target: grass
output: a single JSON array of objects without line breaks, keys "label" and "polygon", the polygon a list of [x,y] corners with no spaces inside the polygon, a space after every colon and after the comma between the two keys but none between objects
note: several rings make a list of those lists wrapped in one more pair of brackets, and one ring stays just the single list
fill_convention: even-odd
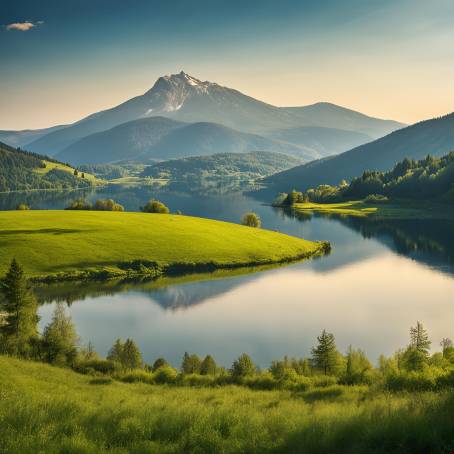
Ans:
[{"label": "grass", "polygon": [[328,453],[448,453],[454,450],[454,423],[451,415],[454,409],[454,395],[450,393],[418,393],[390,394],[359,387],[334,387],[294,394],[287,391],[254,391],[243,387],[195,388],[140,383],[128,384],[76,374],[72,371],[0,356],[0,452],[10,454],[47,453],[239,453],[282,453],[287,452]]},{"label": "grass", "polygon": [[188,216],[116,212],[81,211],[0,211],[0,275],[5,273],[13,256],[22,263],[28,275],[34,278],[52,277],[58,279],[96,276],[102,273],[111,277],[120,277],[125,274],[154,272],[158,269],[167,273],[181,274],[188,271],[212,271],[216,269],[279,263],[312,256],[323,251],[327,245],[260,229],[256,229],[235,224]]},{"label": "grass", "polygon": [[[34,170],[34,172],[41,175],[45,175],[50,171],[54,169],[61,170],[74,175],[74,168],[67,165],[61,163],[44,160],[42,161],[46,164],[46,168],[38,168]],[[102,180],[100,180],[93,175],[88,173],[84,173],[84,179],[92,182],[96,184],[102,183]],[[82,173],[83,172],[79,172],[79,178]]]},{"label": "grass", "polygon": [[351,201],[336,203],[315,203],[311,202],[305,203],[298,203],[293,206],[294,209],[301,212],[315,212],[325,214],[339,215],[359,217],[372,217],[382,219],[454,219],[454,209],[444,206],[442,207],[431,203],[410,201],[390,203],[367,203],[361,200]]}]

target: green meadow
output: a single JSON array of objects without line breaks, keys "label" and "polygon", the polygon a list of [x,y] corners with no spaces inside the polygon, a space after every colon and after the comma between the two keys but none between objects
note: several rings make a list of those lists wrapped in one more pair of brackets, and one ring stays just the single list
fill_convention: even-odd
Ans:
[{"label": "green meadow", "polygon": [[278,391],[257,391],[237,386],[204,388],[138,383],[128,384],[81,375],[67,369],[0,356],[0,452],[11,453],[182,453],[280,453],[284,452],[327,453],[446,453],[454,451],[453,432],[454,393],[450,392],[389,393],[359,386],[333,386],[301,392]]},{"label": "green meadow", "polygon": [[305,258],[323,252],[329,246],[325,243],[318,243],[270,231],[224,222],[186,216],[123,212],[77,211],[9,211],[0,213],[0,274],[4,274],[12,259],[16,258],[22,265],[30,278],[50,278],[59,279],[96,276],[113,277],[132,273],[141,274],[164,272],[200,271],[247,266],[260,266]]}]

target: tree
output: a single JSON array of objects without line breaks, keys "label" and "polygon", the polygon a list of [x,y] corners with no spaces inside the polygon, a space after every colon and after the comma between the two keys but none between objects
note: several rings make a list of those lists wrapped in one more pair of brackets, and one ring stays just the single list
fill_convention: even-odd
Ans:
[{"label": "tree", "polygon": [[259,216],[255,213],[251,212],[244,214],[241,220],[242,225],[243,225],[256,228],[260,228],[261,226],[261,220]]},{"label": "tree", "polygon": [[117,339],[109,351],[107,357],[108,360],[116,362],[121,364],[122,363],[123,351],[124,345],[121,339]]},{"label": "tree", "polygon": [[215,375],[216,373],[217,367],[216,363],[211,355],[207,355],[203,360],[200,366],[200,374],[203,375]]},{"label": "tree", "polygon": [[417,321],[416,327],[410,327],[410,346],[426,356],[428,357],[431,344],[428,334],[421,322]]},{"label": "tree", "polygon": [[169,366],[168,362],[163,358],[161,357],[157,359],[156,359],[152,367],[152,371],[155,372],[160,368],[165,366]]},{"label": "tree", "polygon": [[367,373],[372,370],[372,365],[362,350],[355,350],[350,346],[347,352],[346,359],[346,370],[345,379],[348,384],[355,384],[364,383],[365,378]]},{"label": "tree", "polygon": [[182,373],[185,374],[198,374],[200,373],[201,363],[200,358],[195,354],[190,355],[186,352],[185,352],[182,363],[181,368]]},{"label": "tree", "polygon": [[63,365],[68,364],[72,366],[77,356],[77,348],[79,339],[76,332],[74,324],[70,315],[67,315],[64,307],[62,303],[58,303],[55,308],[51,322],[46,327],[43,334],[43,343],[44,357],[49,363]]},{"label": "tree", "polygon": [[337,352],[336,348],[334,335],[323,330],[320,336],[317,337],[318,343],[317,347],[312,348],[312,362],[315,368],[322,370],[324,373],[324,375],[333,374],[337,361],[338,352]]},{"label": "tree", "polygon": [[161,202],[157,200],[153,199],[150,199],[145,205],[144,207],[141,207],[141,211],[145,213],[155,213],[168,214],[169,212],[169,208]]},{"label": "tree", "polygon": [[123,349],[121,357],[121,362],[122,366],[126,369],[134,369],[142,367],[142,356],[140,350],[136,344],[133,340],[128,338],[123,345]]},{"label": "tree", "polygon": [[29,356],[31,353],[31,345],[32,339],[38,337],[37,324],[39,319],[37,315],[37,304],[36,299],[29,286],[23,269],[14,258],[6,275],[2,282],[0,282],[0,289],[3,297],[0,301],[0,314],[4,313],[0,325],[0,335],[3,339],[3,343],[6,353],[23,356]]},{"label": "tree", "polygon": [[238,359],[233,362],[231,370],[232,376],[235,378],[241,378],[255,374],[256,370],[256,367],[249,355],[243,353]]},{"label": "tree", "polygon": [[94,210],[99,211],[124,211],[124,207],[120,204],[116,202],[112,199],[97,199],[93,208]]},{"label": "tree", "polygon": [[81,178],[84,179],[85,178],[85,174],[83,173],[82,172]]},{"label": "tree", "polygon": [[443,338],[441,342],[440,341],[440,345],[442,348],[442,352],[444,357],[449,356],[451,356],[454,351],[454,345],[451,339],[447,338]]},{"label": "tree", "polygon": [[76,176],[77,178],[78,174],[78,170],[76,169],[74,169],[74,176]]}]

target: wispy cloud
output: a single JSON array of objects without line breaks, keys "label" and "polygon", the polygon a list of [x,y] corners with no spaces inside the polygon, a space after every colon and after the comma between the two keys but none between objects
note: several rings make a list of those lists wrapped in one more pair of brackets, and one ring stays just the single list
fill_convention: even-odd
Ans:
[{"label": "wispy cloud", "polygon": [[30,21],[26,21],[24,22],[19,22],[13,23],[6,25],[6,29],[9,30],[16,30],[24,32],[28,31],[41,25],[45,23],[42,21],[38,21],[34,22]]}]

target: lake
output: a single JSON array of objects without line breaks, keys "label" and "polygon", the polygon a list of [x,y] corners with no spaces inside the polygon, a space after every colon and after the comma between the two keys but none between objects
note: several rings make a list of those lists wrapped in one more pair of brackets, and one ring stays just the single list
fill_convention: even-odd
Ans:
[{"label": "lake", "polygon": [[[324,328],[335,334],[338,347],[343,352],[350,345],[364,349],[370,358],[375,359],[382,353],[388,355],[408,343],[409,327],[421,320],[429,331],[435,350],[443,337],[454,337],[454,223],[447,221],[373,221],[360,219],[299,215],[274,208],[245,195],[204,196],[161,192],[155,195],[151,189],[136,189],[112,188],[98,194],[87,194],[87,198],[112,197],[130,210],[136,210],[154,195],[168,205],[172,211],[180,210],[185,214],[237,222],[245,211],[256,211],[262,219],[263,227],[314,240],[329,240],[333,247],[332,253],[326,257],[255,273],[204,277],[202,281],[189,278],[150,283],[116,283],[55,286],[39,293],[41,298],[49,302],[40,307],[40,328],[48,323],[57,300],[70,301],[69,309],[83,343],[92,342],[99,353],[105,355],[116,338],[132,338],[138,342],[147,363],[162,355],[177,367],[185,351],[213,355],[218,363],[228,367],[241,352],[247,352],[261,367],[267,367],[270,361],[286,355],[301,357],[309,354],[318,334]],[[63,208],[74,195],[36,194],[0,196],[0,207],[11,208],[19,200],[28,202],[35,208]]]}]

